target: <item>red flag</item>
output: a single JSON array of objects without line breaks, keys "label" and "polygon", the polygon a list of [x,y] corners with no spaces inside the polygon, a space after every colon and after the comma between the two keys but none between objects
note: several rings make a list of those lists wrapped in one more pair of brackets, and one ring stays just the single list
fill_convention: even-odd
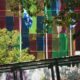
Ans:
[{"label": "red flag", "polygon": [[6,5],[6,1],[4,0],[0,0],[0,28],[4,28],[6,24],[5,21],[5,11],[6,7],[5,9]]}]

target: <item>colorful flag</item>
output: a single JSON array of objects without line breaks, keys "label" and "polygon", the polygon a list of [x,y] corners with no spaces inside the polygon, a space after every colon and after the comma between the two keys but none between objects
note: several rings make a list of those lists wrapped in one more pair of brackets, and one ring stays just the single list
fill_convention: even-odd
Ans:
[{"label": "colorful flag", "polygon": [[6,6],[6,0],[0,0],[0,28],[4,28],[6,25],[5,13],[6,11],[5,12]]},{"label": "colorful flag", "polygon": [[76,26],[76,20],[74,19],[72,19],[70,26],[70,28],[71,30],[75,28]]},{"label": "colorful flag", "polygon": [[75,28],[76,24],[72,25],[70,25],[70,28],[71,30]]},{"label": "colorful flag", "polygon": [[56,0],[56,14],[59,15],[61,4],[60,0]]},{"label": "colorful flag", "polygon": [[29,13],[28,15],[27,10],[24,9],[23,13],[23,17],[24,21],[26,27],[28,28],[32,26],[32,19],[30,15],[29,17]]},{"label": "colorful flag", "polygon": [[13,17],[11,16],[7,16],[6,19],[6,28],[10,31],[14,30],[13,29],[14,24]]}]

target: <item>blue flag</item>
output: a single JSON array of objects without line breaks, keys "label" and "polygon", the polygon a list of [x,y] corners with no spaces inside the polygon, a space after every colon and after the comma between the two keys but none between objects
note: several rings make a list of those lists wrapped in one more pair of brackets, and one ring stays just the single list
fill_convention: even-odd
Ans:
[{"label": "blue flag", "polygon": [[60,0],[56,0],[56,14],[59,15],[61,3]]},{"label": "blue flag", "polygon": [[70,28],[71,30],[75,28],[76,24],[72,25],[70,25]]},{"label": "blue flag", "polygon": [[70,28],[71,30],[75,28],[76,26],[76,20],[74,19],[72,19],[72,21],[70,25]]},{"label": "blue flag", "polygon": [[25,9],[24,8],[23,16],[24,22],[26,27],[29,28],[32,26],[32,19],[30,15],[29,17],[29,15]]}]

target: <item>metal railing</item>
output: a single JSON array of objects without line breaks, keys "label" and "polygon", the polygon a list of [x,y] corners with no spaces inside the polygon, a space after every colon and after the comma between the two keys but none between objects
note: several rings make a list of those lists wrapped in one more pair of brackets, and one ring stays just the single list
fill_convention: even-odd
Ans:
[{"label": "metal railing", "polygon": [[60,75],[59,66],[66,65],[70,65],[68,64],[72,65],[70,64],[76,64],[80,63],[80,56],[72,56],[70,57],[65,57],[61,58],[49,59],[36,61],[26,62],[17,63],[9,64],[4,64],[0,65],[0,73],[5,72],[12,72],[14,76],[14,80],[18,80],[17,78],[17,74],[16,74],[18,70],[20,74],[20,80],[23,80],[22,73],[23,70],[27,70],[41,68],[48,67],[50,70],[51,68],[52,80],[55,80],[54,73],[54,71],[53,66],[54,66],[56,70],[56,74],[57,80],[61,80]]}]

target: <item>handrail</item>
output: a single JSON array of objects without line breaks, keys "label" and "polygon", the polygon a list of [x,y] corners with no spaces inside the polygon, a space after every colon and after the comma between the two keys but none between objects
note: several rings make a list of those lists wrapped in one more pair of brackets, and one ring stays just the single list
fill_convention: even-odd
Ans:
[{"label": "handrail", "polygon": [[46,64],[47,65],[51,64],[56,65],[56,61],[57,61],[59,65],[63,63],[63,64],[76,61],[80,61],[80,56],[73,56],[69,57],[66,57],[60,58],[48,59],[35,61],[23,62],[18,63],[6,64],[0,64],[0,71],[4,69],[6,69],[17,68],[15,69],[22,68],[23,67],[27,69],[27,66],[29,70],[29,67],[34,66],[36,66],[34,68],[38,67],[39,66],[44,65],[44,68]]},{"label": "handrail", "polygon": [[50,70],[51,68],[52,80],[55,80],[54,75],[53,65],[55,67],[56,71],[57,80],[61,80],[60,77],[59,66],[70,64],[75,64],[80,63],[80,56],[72,56],[70,57],[56,58],[52,59],[48,59],[35,61],[25,62],[16,63],[8,64],[1,64],[0,67],[0,73],[3,72],[12,72],[14,75],[14,80],[18,80],[16,79],[17,77],[16,72],[17,70],[20,71],[20,76],[21,74],[20,78],[21,76],[21,80],[23,80],[22,77],[22,70],[26,70],[40,68],[48,67]]}]

